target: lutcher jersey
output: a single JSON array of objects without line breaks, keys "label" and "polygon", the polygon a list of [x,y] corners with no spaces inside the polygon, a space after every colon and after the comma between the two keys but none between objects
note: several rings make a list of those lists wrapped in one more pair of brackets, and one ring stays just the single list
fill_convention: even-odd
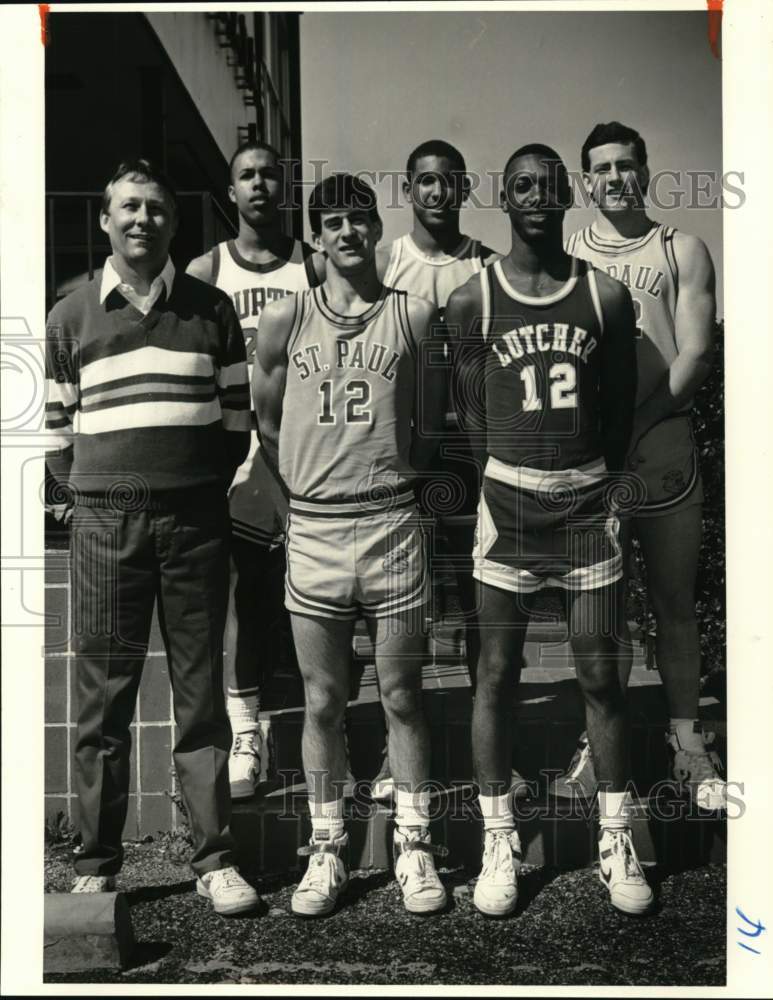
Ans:
[{"label": "lutcher jersey", "polygon": [[[233,240],[216,245],[213,251],[213,268],[211,282],[231,296],[244,333],[248,368],[251,379],[256,347],[257,330],[261,312],[266,304],[307,288],[316,281],[311,261],[312,248],[295,240],[289,259],[265,265],[254,263],[241,256]],[[249,455],[236,474],[230,498],[231,516],[234,534],[260,544],[270,544],[281,538],[287,514],[286,501],[274,477],[265,465],[258,443],[253,403],[253,431]]]},{"label": "lutcher jersey", "polygon": [[505,278],[501,261],[482,272],[483,314],[481,333],[488,347],[486,354],[486,411],[488,455],[511,465],[545,470],[578,468],[603,462],[600,417],[599,374],[601,352],[597,350],[603,333],[601,306],[593,268],[574,259],[569,279],[561,289],[545,297],[530,297],[516,291]]},{"label": "lutcher jersey", "polygon": [[[636,314],[638,387],[636,401],[638,406],[651,395],[663,378],[678,354],[675,333],[675,313],[678,290],[678,268],[674,250],[675,229],[654,221],[647,233],[633,239],[610,239],[599,235],[592,225],[573,234],[567,242],[567,252],[590,262],[627,286],[631,294]],[[646,488],[646,500],[636,516],[657,516],[703,502],[703,492],[697,452],[690,422],[688,406],[669,416],[650,429],[636,445],[636,471]]]},{"label": "lutcher jersey", "polygon": [[678,283],[678,272],[673,246],[676,229],[655,222],[645,235],[630,239],[611,239],[599,236],[592,225],[573,234],[566,243],[567,253],[587,261],[623,283],[630,290],[636,315],[637,331],[637,368],[638,374],[637,405],[651,394],[677,355],[674,318]]},{"label": "lutcher jersey", "polygon": [[606,471],[601,430],[601,342],[604,335],[603,312],[592,266],[573,258],[570,276],[562,288],[544,297],[529,297],[510,286],[499,261],[482,272],[482,338],[485,344],[485,403],[488,457],[480,502],[474,555],[474,574],[482,583],[518,592],[528,592],[553,584],[569,589],[593,589],[614,582],[622,573],[617,520],[605,510],[604,495]]}]

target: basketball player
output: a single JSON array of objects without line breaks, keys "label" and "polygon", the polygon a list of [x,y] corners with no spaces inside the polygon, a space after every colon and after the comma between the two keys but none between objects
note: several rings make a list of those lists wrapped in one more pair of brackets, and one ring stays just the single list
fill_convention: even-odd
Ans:
[{"label": "basketball player", "polygon": [[[403,193],[413,212],[413,230],[377,252],[377,267],[385,284],[424,297],[438,306],[441,321],[451,292],[483,267],[495,252],[460,231],[460,212],[469,194],[470,183],[463,154],[444,140],[432,139],[421,143],[408,156]],[[467,659],[473,690],[479,646],[470,555],[481,479],[453,412],[446,415],[446,434],[426,479],[419,485],[428,513],[432,514],[433,499],[449,497],[451,509],[439,518],[439,526],[453,557],[458,594],[465,621]],[[390,798],[394,790],[386,752],[381,769],[372,784],[372,796],[378,799]],[[436,537],[435,546],[442,544]]]},{"label": "basketball player", "polygon": [[430,302],[384,286],[376,272],[375,255],[382,228],[372,188],[348,174],[334,174],[314,187],[309,204],[309,220],[316,248],[326,255],[325,284],[272,304],[262,315],[253,385],[261,439],[269,460],[277,466],[290,496],[286,598],[305,688],[306,707],[302,745],[312,820],[308,870],[292,898],[293,912],[311,917],[330,912],[348,878],[341,852],[347,842],[343,819],[344,744],[341,726],[348,696],[350,651],[355,618],[365,616],[374,646],[382,703],[389,721],[389,749],[397,780],[395,845],[396,872],[408,911],[428,913],[445,907],[446,893],[434,869],[428,823],[429,795],[420,786],[429,779],[429,737],[421,706],[421,661],[424,641],[423,622],[428,589],[422,537],[413,492],[416,474],[427,467],[442,429],[447,394],[444,364],[432,364],[431,335],[438,314]]},{"label": "basketball player", "polygon": [[620,284],[566,254],[562,244],[563,215],[570,202],[569,178],[557,152],[537,143],[517,149],[505,166],[501,205],[511,221],[511,252],[451,295],[445,320],[462,330],[456,373],[456,403],[475,452],[486,462],[474,554],[481,636],[478,682],[472,722],[473,757],[485,830],[483,865],[474,893],[474,903],[483,913],[501,917],[515,910],[521,851],[508,791],[513,662],[519,661],[535,592],[546,586],[562,587],[576,671],[585,700],[586,723],[604,790],[599,790],[601,882],[608,888],[613,905],[627,913],[645,913],[654,898],[638,863],[631,836],[628,793],[628,722],[624,696],[617,679],[617,639],[614,625],[622,569],[617,520],[608,507],[609,474],[621,471],[631,431],[636,381],[633,309],[628,291]]},{"label": "basketball player", "polygon": [[[643,202],[649,179],[645,142],[636,131],[617,122],[596,125],[582,147],[583,180],[597,207],[593,224],[570,237],[567,250],[623,282],[631,290],[637,321],[636,341],[639,379],[628,467],[640,476],[647,493],[643,505],[623,522],[624,565],[628,565],[632,530],[638,538],[646,568],[647,584],[657,623],[656,655],[671,715],[667,741],[675,777],[703,810],[720,810],[726,807],[726,782],[720,777],[721,763],[710,747],[714,734],[704,734],[698,720],[700,649],[695,610],[695,584],[701,539],[703,490],[689,415],[692,398],[711,370],[715,313],[715,280],[711,257],[701,240],[649,219]],[[583,796],[592,794],[596,779],[591,751],[584,733],[567,774],[552,785],[556,795]],[[629,640],[620,670],[621,685],[627,688],[632,662]],[[628,641],[626,616],[620,618]]]},{"label": "basketball player", "polygon": [[[283,542],[287,505],[276,477],[268,470],[253,429],[250,454],[237,473],[229,494],[233,536],[232,543],[229,608],[225,636],[228,685],[227,705],[233,736],[229,767],[231,797],[237,799],[252,797],[261,771],[258,717],[260,693],[280,659],[294,661],[289,623],[282,601],[285,564]],[[316,280],[310,261],[312,248],[283,234],[281,210],[286,190],[283,164],[277,150],[260,140],[243,143],[231,157],[229,197],[239,211],[239,231],[236,239],[223,242],[189,264],[188,273],[230,294],[242,325],[250,374],[254,360],[258,322],[265,304],[308,287]]]}]

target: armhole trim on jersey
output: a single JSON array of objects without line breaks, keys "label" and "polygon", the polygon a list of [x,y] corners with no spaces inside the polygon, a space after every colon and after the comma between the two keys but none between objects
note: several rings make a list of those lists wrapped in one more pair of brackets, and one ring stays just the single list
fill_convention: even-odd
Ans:
[{"label": "armhole trim on jersey", "polygon": [[485,267],[489,266],[488,262],[497,257],[498,253],[496,250],[486,247],[481,243],[479,257],[481,270]]},{"label": "armhole trim on jersey", "polygon": [[491,303],[493,298],[491,285],[492,277],[491,268],[483,268],[480,272],[482,317],[481,318],[481,336],[483,341],[486,342],[490,330],[491,320]]},{"label": "armhole trim on jersey", "polygon": [[673,227],[667,227],[663,227],[662,241],[664,253],[669,266],[674,284],[675,291],[678,291],[678,283],[679,271],[674,248],[673,242],[676,231]]},{"label": "armhole trim on jersey", "polygon": [[588,287],[590,295],[600,328],[600,334],[603,335],[604,331],[604,319],[600,296],[596,277],[595,268],[590,263],[586,263],[586,270],[588,281]]},{"label": "armhole trim on jersey", "polygon": [[416,340],[412,330],[409,318],[407,301],[408,293],[401,290],[395,290],[394,293],[397,297],[397,302],[396,307],[400,326],[408,347],[413,357],[416,358],[418,354],[418,349]]},{"label": "armhole trim on jersey", "polygon": [[286,345],[286,353],[289,360],[291,351],[299,335],[305,311],[306,293],[294,293],[294,309],[295,309],[293,321]]},{"label": "armhole trim on jersey", "polygon": [[220,245],[216,244],[213,248],[211,261],[212,265],[211,271],[210,282],[213,286],[216,285],[219,275],[221,258]]},{"label": "armhole trim on jersey", "polygon": [[401,258],[403,245],[402,242],[403,238],[401,237],[394,241],[390,246],[390,254],[389,258],[382,282],[384,286],[392,287],[393,276],[396,272]]},{"label": "armhole trim on jersey", "polygon": [[574,257],[578,239],[581,234],[582,230],[577,230],[570,236],[566,244],[566,252]]},{"label": "armhole trim on jersey", "polygon": [[[320,281],[313,264],[313,258],[314,250],[305,243],[303,245],[304,249],[304,255],[303,262],[308,285],[309,288],[319,287]],[[308,249],[308,253],[305,252]]]},{"label": "armhole trim on jersey", "polygon": [[473,270],[473,273],[477,273],[482,270],[481,244],[480,241],[473,239],[471,249],[471,254]]}]

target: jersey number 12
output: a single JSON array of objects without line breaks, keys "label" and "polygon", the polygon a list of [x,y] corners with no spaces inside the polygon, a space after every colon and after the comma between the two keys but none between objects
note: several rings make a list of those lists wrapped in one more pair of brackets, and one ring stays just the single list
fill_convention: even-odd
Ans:
[{"label": "jersey number 12", "polygon": [[[371,412],[366,408],[370,400],[370,384],[365,380],[351,380],[345,384],[344,388],[347,398],[345,409],[345,424],[371,423]],[[334,425],[337,421],[336,414],[333,410],[333,384],[331,380],[323,380],[318,388],[321,396],[321,410],[316,421],[321,425]]]},{"label": "jersey number 12", "polygon": [[[550,387],[550,405],[552,409],[577,408],[576,380],[576,371],[573,365],[567,362],[560,362],[552,365],[549,371]],[[525,392],[522,407],[524,411],[534,411],[543,409],[543,402],[538,393],[536,373],[536,368],[533,364],[521,369],[520,378],[524,382]]]}]

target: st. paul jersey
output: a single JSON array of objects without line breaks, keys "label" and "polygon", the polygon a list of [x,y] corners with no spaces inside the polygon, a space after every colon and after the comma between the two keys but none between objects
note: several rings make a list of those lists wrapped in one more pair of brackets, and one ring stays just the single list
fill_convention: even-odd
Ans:
[{"label": "st. paul jersey", "polygon": [[293,497],[325,502],[368,500],[392,491],[398,493],[411,485],[414,475],[409,460],[414,403],[417,349],[408,319],[407,294],[384,286],[380,297],[367,311],[353,318],[332,311],[320,287],[297,294],[295,321],[287,345],[288,364],[279,443],[280,472]]},{"label": "st. paul jersey", "polygon": [[652,228],[642,236],[631,239],[611,239],[601,236],[590,226],[573,234],[566,243],[567,253],[590,262],[624,284],[630,290],[636,315],[637,331],[637,368],[638,372],[637,405],[650,396],[677,355],[674,318],[678,285],[678,271],[673,248],[673,241],[676,229],[654,222]]},{"label": "st. paul jersey", "polygon": [[[312,249],[298,240],[294,242],[289,260],[257,265],[241,256],[233,240],[216,245],[213,251],[212,283],[227,293],[232,299],[244,334],[248,368],[251,382],[255,355],[258,324],[262,311],[266,304],[307,288],[316,281],[311,263]],[[278,484],[266,466],[259,449],[257,434],[253,429],[249,455],[236,474],[230,500],[231,516],[234,534],[259,544],[270,544],[282,538],[288,506]]]},{"label": "st. paul jersey", "polygon": [[426,255],[417,247],[409,233],[393,241],[390,247],[390,257],[384,277],[384,284],[427,299],[437,306],[442,318],[448,299],[454,290],[465,283],[475,273],[479,273],[483,265],[481,243],[465,235],[453,253],[440,256]]},{"label": "st. paul jersey", "polygon": [[541,470],[577,469],[603,461],[600,419],[600,345],[603,334],[603,316],[594,272],[592,266],[574,259],[569,280],[558,290],[549,296],[531,297],[516,291],[505,278],[501,260],[481,272],[482,314],[481,334],[485,344],[485,396],[488,454],[506,464]]}]

